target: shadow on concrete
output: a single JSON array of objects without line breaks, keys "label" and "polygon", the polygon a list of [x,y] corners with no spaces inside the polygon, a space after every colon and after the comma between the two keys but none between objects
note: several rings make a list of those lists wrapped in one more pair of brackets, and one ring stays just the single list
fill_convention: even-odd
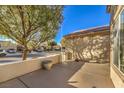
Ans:
[{"label": "shadow on concrete", "polygon": [[54,65],[52,69],[48,71],[49,70],[45,70],[41,69],[28,74],[22,76],[12,80],[5,82],[0,84],[0,87],[9,88],[11,88],[16,87],[14,88],[22,87],[37,88],[74,88],[73,86],[69,85],[68,84],[69,77],[70,79],[84,64],[83,62],[70,62],[67,64],[58,64]]}]

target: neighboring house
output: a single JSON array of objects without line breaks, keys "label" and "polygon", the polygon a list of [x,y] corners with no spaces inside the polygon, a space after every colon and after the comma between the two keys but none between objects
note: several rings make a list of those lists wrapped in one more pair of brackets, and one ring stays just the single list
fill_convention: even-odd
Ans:
[{"label": "neighboring house", "polygon": [[116,88],[117,87],[124,87],[124,5],[111,5],[107,6],[107,13],[108,11],[111,15],[110,29],[111,35],[111,49],[110,64],[111,62],[110,66],[111,70],[110,69],[111,78]]},{"label": "neighboring house", "polygon": [[63,54],[63,60],[78,60],[76,59],[81,60],[87,62],[101,62],[101,63],[105,62],[109,62],[110,46],[109,41],[110,43],[110,33],[109,26],[104,26],[100,27],[97,27],[84,30],[83,30],[76,32],[70,34],[63,37],[61,44],[62,44],[62,47],[65,47]]},{"label": "neighboring house", "polygon": [[54,39],[50,39],[52,40],[49,40],[45,42],[44,42],[40,45],[46,49],[44,50],[51,50],[60,49],[60,48],[59,44],[58,46]]},{"label": "neighboring house", "polygon": [[16,49],[16,43],[15,43],[10,39],[2,35],[0,35],[0,49],[6,49],[4,50],[8,49],[12,49],[10,48],[15,49]]}]

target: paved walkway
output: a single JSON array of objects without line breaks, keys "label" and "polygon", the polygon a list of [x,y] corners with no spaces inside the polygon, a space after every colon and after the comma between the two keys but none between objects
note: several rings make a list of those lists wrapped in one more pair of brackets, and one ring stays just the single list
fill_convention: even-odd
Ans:
[{"label": "paved walkway", "polygon": [[110,70],[109,67],[109,63],[100,64],[98,63],[86,63],[80,68],[82,69],[80,69],[70,78],[68,82],[69,82],[69,84],[75,87],[82,88],[82,87],[85,88],[113,88],[114,86],[110,78],[110,72],[109,74]]},{"label": "paved walkway", "polygon": [[25,87],[34,88],[72,88],[77,87],[82,88],[90,88],[94,87],[101,88],[109,88],[114,87],[112,82],[109,76],[109,63],[102,64],[94,63],[85,63],[85,64],[82,62],[71,62],[66,65],[62,64],[59,64],[53,66],[53,67],[50,71],[44,70],[38,70],[20,77],[16,78],[0,84],[0,87],[7,88],[27,88]]},{"label": "paved walkway", "polygon": [[69,77],[70,79],[72,75],[73,77],[74,73],[75,73],[79,70],[84,63],[80,62],[76,63],[78,62],[72,62],[66,65],[62,64],[60,64],[54,65],[52,69],[50,71],[44,70],[38,70],[33,72],[17,78],[15,79],[10,80],[6,82],[0,84],[0,87],[7,88],[23,88],[27,87],[32,88],[72,88],[74,87],[68,84]]}]

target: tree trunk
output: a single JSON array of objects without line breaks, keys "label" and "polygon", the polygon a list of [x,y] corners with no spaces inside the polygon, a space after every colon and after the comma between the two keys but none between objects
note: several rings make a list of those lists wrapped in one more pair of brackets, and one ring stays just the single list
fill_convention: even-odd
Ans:
[{"label": "tree trunk", "polygon": [[28,50],[26,49],[24,49],[22,57],[24,61],[25,60],[27,59]]}]

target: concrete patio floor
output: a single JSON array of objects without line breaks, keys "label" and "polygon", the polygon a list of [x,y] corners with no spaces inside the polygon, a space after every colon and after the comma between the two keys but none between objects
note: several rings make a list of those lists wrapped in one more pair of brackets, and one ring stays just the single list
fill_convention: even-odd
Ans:
[{"label": "concrete patio floor", "polygon": [[39,70],[33,72],[22,76],[2,83],[0,85],[1,88],[27,88],[25,87],[32,88],[66,88],[83,87],[87,87],[92,88],[93,86],[96,87],[108,87],[106,88],[114,87],[112,82],[109,76],[109,63],[104,64],[92,63],[75,62],[71,62],[65,65],[63,64],[58,64],[54,65],[52,69],[48,71],[43,69]]},{"label": "concrete patio floor", "polygon": [[73,88],[73,86],[69,85],[67,81],[68,81],[69,78],[72,78],[70,77],[79,70],[84,63],[82,62],[72,62],[68,64],[58,64],[54,65],[52,69],[48,71],[46,70],[42,70],[44,69],[38,70],[33,72],[22,76],[8,81],[1,83],[0,86],[2,88],[27,88],[25,87],[34,88]]},{"label": "concrete patio floor", "polygon": [[82,88],[114,88],[114,86],[111,79],[110,78],[110,73],[109,73],[110,71],[109,67],[109,63],[100,64],[98,63],[85,63],[72,77],[68,80],[69,84],[75,87]]}]

